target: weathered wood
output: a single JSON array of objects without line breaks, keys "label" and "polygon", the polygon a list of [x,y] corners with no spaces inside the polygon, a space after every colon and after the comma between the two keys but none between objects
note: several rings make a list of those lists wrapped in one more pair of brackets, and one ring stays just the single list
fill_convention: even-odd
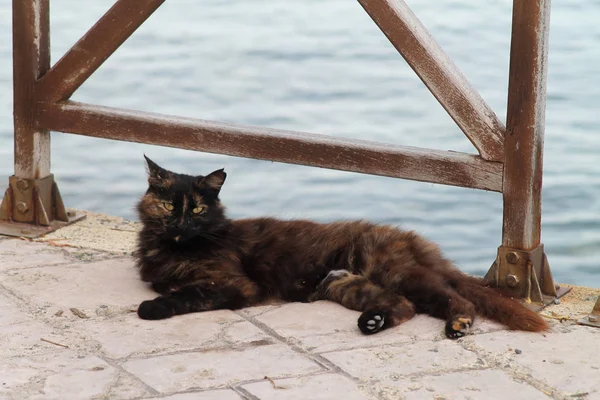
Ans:
[{"label": "weathered wood", "polygon": [[526,250],[534,249],[540,243],[541,221],[541,202],[546,86],[547,55],[550,11],[550,0],[514,0],[512,34],[510,58],[509,86],[507,116],[507,131],[505,137],[505,158],[503,199],[504,206],[502,246]]},{"label": "weathered wood", "polygon": [[14,140],[15,152],[14,163],[16,176],[25,179],[31,179],[42,178],[50,174],[50,135],[47,130],[37,129],[35,125],[35,99],[34,86],[37,79],[48,70],[50,64],[49,25],[49,7],[48,0],[13,0],[13,76],[14,98]]},{"label": "weathered wood", "polygon": [[118,0],[101,18],[39,81],[36,89],[40,98],[53,102],[68,99],[133,32],[165,1],[163,0]]},{"label": "weathered wood", "polygon": [[478,156],[460,153],[406,147],[356,140],[344,139],[312,134],[256,127],[241,126],[216,122],[146,113],[84,104],[69,101],[62,103],[41,103],[38,119],[40,126],[51,130],[125,141],[136,142],[251,158],[358,172],[495,191],[502,191],[502,163],[485,161]]},{"label": "weathered wood", "polygon": [[473,144],[483,158],[492,161],[504,161],[503,145],[504,126],[495,114],[438,44],[403,0],[358,0],[363,7],[432,93]]}]

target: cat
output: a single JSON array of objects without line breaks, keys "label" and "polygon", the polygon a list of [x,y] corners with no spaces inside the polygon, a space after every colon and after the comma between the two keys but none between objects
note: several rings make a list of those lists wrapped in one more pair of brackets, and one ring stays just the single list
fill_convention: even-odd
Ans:
[{"label": "cat", "polygon": [[373,334],[400,324],[421,312],[445,320],[445,336],[456,339],[465,335],[478,314],[501,323],[511,329],[539,332],[548,328],[544,319],[517,301],[490,287],[483,279],[465,274],[445,258],[437,245],[412,231],[361,221],[318,223],[306,220],[281,220],[273,218],[229,219],[218,196],[227,176],[222,168],[204,176],[190,176],[165,170],[145,156],[148,169],[148,189],[136,206],[142,226],[138,239],[136,258],[141,280],[148,282],[160,296],[140,303],[137,313],[141,319],[156,320],[188,313],[222,309],[238,309],[260,304],[272,299],[294,302],[332,301],[361,312],[357,325],[363,334]]}]

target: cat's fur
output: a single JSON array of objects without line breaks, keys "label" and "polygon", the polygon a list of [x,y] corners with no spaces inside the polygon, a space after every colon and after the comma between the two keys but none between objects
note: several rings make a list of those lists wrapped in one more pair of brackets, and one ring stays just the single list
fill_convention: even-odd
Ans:
[{"label": "cat's fur", "polygon": [[237,309],[258,304],[269,299],[304,302],[325,299],[362,312],[357,324],[363,333],[370,334],[399,324],[413,317],[417,313],[425,313],[446,321],[445,332],[450,339],[464,335],[478,314],[500,322],[512,329],[538,331],[547,329],[546,321],[516,301],[487,286],[482,279],[464,274],[442,255],[437,245],[411,231],[361,221],[321,224],[304,220],[285,221],[271,218],[228,220],[218,196],[226,177],[222,169],[205,176],[189,176],[165,170],[147,158],[149,170],[149,187],[137,207],[143,227],[139,235],[137,261],[142,281],[150,282],[160,296],[140,304],[137,314],[144,319],[162,319],[181,314],[219,309]]}]

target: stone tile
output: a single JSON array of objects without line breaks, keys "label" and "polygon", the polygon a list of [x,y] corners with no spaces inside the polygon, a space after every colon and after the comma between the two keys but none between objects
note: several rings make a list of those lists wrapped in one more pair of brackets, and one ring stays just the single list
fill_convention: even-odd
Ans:
[{"label": "stone tile", "polygon": [[239,310],[238,313],[250,317],[256,317],[279,308],[283,305],[288,304],[282,302],[276,303],[278,302],[272,302],[274,303],[257,306],[249,307]]},{"label": "stone tile", "polygon": [[26,312],[21,310],[12,300],[7,297],[0,294],[0,327],[3,327],[15,324],[29,321],[31,319],[26,314]]},{"label": "stone tile", "polygon": [[51,233],[45,236],[45,239],[52,240],[56,240],[77,247],[82,248],[122,254],[131,254],[135,249],[137,237],[137,233],[142,226],[138,223],[127,221],[118,217],[84,211],[86,218],[74,224],[69,225]]},{"label": "stone tile", "polygon": [[[508,331],[470,337],[464,340],[465,346],[472,346],[484,351],[501,363],[522,371],[554,388],[573,394],[583,392],[589,393],[590,398],[597,395],[600,399],[600,348],[600,330],[595,328],[579,326],[563,329],[557,327],[554,332],[543,334],[538,334]],[[520,349],[522,354],[516,354],[514,349]]]},{"label": "stone tile", "polygon": [[41,322],[33,320],[28,320],[30,321],[4,326],[0,330],[0,354],[5,358],[27,355],[32,355],[56,350],[61,347],[41,341],[42,338],[66,345],[69,342],[62,333]]},{"label": "stone tile", "polygon": [[[268,326],[278,334],[286,338],[289,342],[294,343],[311,352],[318,353],[359,347],[408,342],[418,340],[447,340],[443,332],[444,321],[424,315],[418,315],[401,325],[371,336],[366,336],[361,334],[356,324],[360,313],[347,309],[336,303],[325,301],[320,301],[313,303],[293,303],[276,306],[270,306],[250,308],[243,310],[245,314]],[[477,319],[471,333],[478,334],[502,329],[502,325],[483,319]]]},{"label": "stone tile", "polygon": [[62,264],[72,262],[73,260],[68,253],[58,248],[49,246],[46,244],[38,243],[17,239],[11,239],[9,240],[4,240],[0,242],[0,271],[16,268],[51,265]]},{"label": "stone tile", "polygon": [[316,400],[328,400],[342,398],[345,400],[361,400],[374,399],[374,396],[368,396],[365,392],[361,391],[358,385],[353,381],[345,376],[334,374],[320,374],[310,376],[287,379],[278,379],[273,381],[278,387],[274,388],[272,383],[268,381],[254,383],[243,386],[243,389],[262,400],[278,400],[284,398],[287,400],[303,400],[307,399]]},{"label": "stone tile", "polygon": [[256,320],[266,325],[290,342],[298,345],[305,349],[315,353],[372,345],[380,345],[388,343],[408,342],[411,338],[398,332],[396,328],[384,331],[376,335],[368,336],[361,334],[357,326],[358,312],[347,309],[336,303],[323,301],[312,303],[294,303],[286,304],[257,316]]},{"label": "stone tile", "polygon": [[169,355],[129,361],[123,364],[124,368],[158,391],[165,393],[193,389],[201,389],[226,386],[249,380],[263,379],[265,375],[274,378],[292,376],[298,374],[306,374],[321,371],[321,367],[312,361],[294,352],[285,345],[261,345],[257,346],[253,344],[241,350],[224,349]]},{"label": "stone tile", "polygon": [[494,400],[539,400],[551,398],[524,382],[515,381],[502,371],[496,370],[483,370],[481,371],[464,371],[431,376],[418,376],[410,378],[402,378],[396,381],[376,384],[373,390],[381,400],[396,400],[401,398],[407,400],[419,400],[442,399],[465,400],[479,399]]},{"label": "stone tile", "polygon": [[227,310],[188,314],[169,319],[157,321],[147,321],[140,319],[134,312],[105,321],[85,320],[76,323],[77,329],[94,339],[101,344],[103,353],[112,358],[123,358],[131,355],[154,354],[169,351],[178,351],[195,349],[206,347],[238,346],[245,343],[268,340],[269,336],[258,328],[231,311]]},{"label": "stone tile", "polygon": [[210,390],[210,391],[183,393],[173,395],[159,398],[154,397],[151,399],[170,400],[243,400],[237,393],[232,390]]},{"label": "stone tile", "polygon": [[50,306],[63,309],[65,316],[73,316],[69,310],[73,307],[85,312],[89,317],[107,315],[112,315],[111,311],[122,312],[129,308],[136,307],[141,301],[158,296],[147,285],[140,281],[131,259],[122,258],[90,263],[83,263],[8,271],[0,275],[0,283],[9,289],[38,306]]},{"label": "stone tile", "polygon": [[129,399],[149,395],[148,391],[139,383],[133,380],[121,371],[109,365],[101,359],[93,356],[81,357],[68,350],[64,352],[29,358],[0,359],[0,373],[2,384],[0,388],[0,396],[17,399],[27,398],[31,399],[50,400],[104,398],[110,398]]},{"label": "stone tile", "polygon": [[485,361],[479,358],[472,352],[465,350],[456,343],[448,340],[439,342],[421,341],[414,343],[363,349],[348,350],[322,354],[326,358],[353,376],[362,380],[379,380],[385,382],[394,381],[403,376],[416,373],[432,373],[444,371],[450,371],[485,366]]}]

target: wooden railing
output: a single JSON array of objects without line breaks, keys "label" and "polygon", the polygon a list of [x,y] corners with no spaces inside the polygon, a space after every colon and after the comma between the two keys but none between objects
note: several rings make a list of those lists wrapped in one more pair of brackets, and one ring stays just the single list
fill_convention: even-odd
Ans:
[{"label": "wooden railing", "polygon": [[507,116],[506,128],[437,43],[403,0],[358,0],[363,7],[477,149],[479,155],[392,145],[297,132],[244,126],[118,109],[69,101],[70,97],[125,40],[162,4],[164,0],[120,0],[58,61],[50,69],[49,48],[49,0],[13,0],[15,171],[0,210],[0,232],[23,235],[39,235],[80,217],[66,212],[50,170],[50,131],[175,147],[200,151],[350,171],[502,192],[504,203],[502,244],[498,250],[498,256],[487,277],[496,284],[513,290],[516,295],[540,302],[547,296],[554,297],[561,293],[556,290],[540,240],[541,196],[547,53],[550,0],[514,0]]}]

